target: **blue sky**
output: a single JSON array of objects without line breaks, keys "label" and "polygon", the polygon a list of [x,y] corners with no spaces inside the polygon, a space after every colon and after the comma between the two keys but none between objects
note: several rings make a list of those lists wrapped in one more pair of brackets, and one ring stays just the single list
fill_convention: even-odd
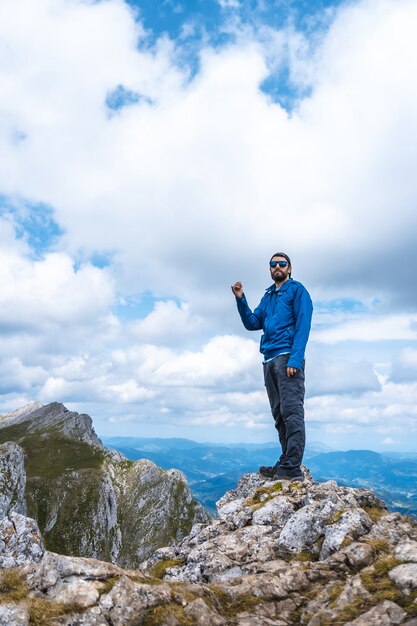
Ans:
[{"label": "blue sky", "polygon": [[275,437],[263,385],[258,333],[247,333],[240,323],[230,291],[230,284],[241,279],[250,304],[255,307],[269,283],[267,261],[280,248],[292,256],[294,276],[308,287],[316,308],[308,350],[306,414],[309,438],[340,449],[417,450],[417,324],[415,280],[417,79],[414,69],[416,4],[410,0],[372,0],[352,2],[320,2],[223,0],[146,2],[42,0],[38,3],[6,0],[0,8],[0,91],[0,252],[1,256],[0,323],[0,412],[4,413],[32,401],[57,401],[92,416],[99,435],[181,436],[203,441],[271,441]]}]

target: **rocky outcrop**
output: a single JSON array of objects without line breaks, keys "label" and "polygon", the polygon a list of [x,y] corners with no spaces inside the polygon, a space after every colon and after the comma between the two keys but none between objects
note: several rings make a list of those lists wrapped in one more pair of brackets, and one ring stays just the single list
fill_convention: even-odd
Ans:
[{"label": "rocky outcrop", "polygon": [[45,406],[35,403],[0,418],[0,443],[7,442],[0,446],[0,519],[10,512],[26,513],[38,523],[47,549],[68,555],[91,557],[106,560],[127,567],[136,566],[159,547],[180,541],[196,522],[207,523],[210,519],[202,507],[194,500],[182,473],[176,470],[164,471],[148,460],[128,461],[118,452],[106,450],[95,433],[89,416],[68,411],[62,404],[55,403]]},{"label": "rocky outcrop", "polygon": [[11,511],[23,514],[26,512],[26,507],[24,497],[26,482],[26,477],[24,467],[24,453],[21,447],[13,442],[8,442],[0,446],[0,520]]},{"label": "rocky outcrop", "polygon": [[[0,625],[20,626],[37,623],[47,626],[152,626],[223,626],[229,624],[235,626],[331,626],[338,624],[353,626],[392,625],[417,626],[417,524],[397,513],[387,513],[384,504],[369,490],[340,487],[333,481],[316,484],[306,472],[307,478],[304,484],[266,480],[255,473],[244,476],[235,489],[227,493],[218,503],[219,518],[210,524],[194,526],[190,534],[177,545],[159,549],[136,570],[124,570],[115,565],[90,559],[68,557],[46,552],[41,560],[12,571],[13,576],[0,579]],[[40,611],[43,622],[36,621]]]}]

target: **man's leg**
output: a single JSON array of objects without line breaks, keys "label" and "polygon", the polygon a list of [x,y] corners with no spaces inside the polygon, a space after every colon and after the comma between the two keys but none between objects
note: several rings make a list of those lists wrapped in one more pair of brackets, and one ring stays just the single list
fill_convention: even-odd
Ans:
[{"label": "man's leg", "polygon": [[284,422],[285,426],[286,448],[285,457],[279,466],[279,470],[297,475],[301,473],[300,468],[304,452],[305,444],[304,398],[305,393],[304,380],[304,368],[297,370],[296,374],[292,376],[287,376],[287,363],[290,356],[284,355],[277,360],[276,366],[280,400],[280,413]]},{"label": "man's leg", "polygon": [[282,417],[280,409],[281,400],[280,399],[279,384],[275,362],[283,357],[276,357],[276,359],[263,364],[265,386],[266,388],[273,418],[277,430],[282,452],[280,458],[276,464],[275,468],[282,464],[285,459],[287,442],[285,423]]}]

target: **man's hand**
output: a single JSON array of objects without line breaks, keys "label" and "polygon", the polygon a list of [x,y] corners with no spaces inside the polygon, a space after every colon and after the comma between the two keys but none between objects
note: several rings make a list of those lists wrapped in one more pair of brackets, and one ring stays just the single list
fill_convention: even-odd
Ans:
[{"label": "man's hand", "polygon": [[297,371],[297,369],[293,367],[287,367],[287,376],[290,377],[295,375]]},{"label": "man's hand", "polygon": [[236,281],[234,285],[231,286],[232,291],[234,295],[238,298],[242,298],[243,296],[243,287],[241,282],[240,281]]}]

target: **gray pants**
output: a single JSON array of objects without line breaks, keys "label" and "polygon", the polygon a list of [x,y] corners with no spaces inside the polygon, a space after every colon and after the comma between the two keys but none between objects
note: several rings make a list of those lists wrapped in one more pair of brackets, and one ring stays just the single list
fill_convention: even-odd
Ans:
[{"label": "gray pants", "polygon": [[304,383],[304,366],[296,372],[294,376],[287,376],[287,365],[290,355],[281,355],[268,362],[263,364],[265,384],[274,420],[282,450],[281,456],[276,466],[289,471],[296,471],[300,469],[305,446],[304,397],[305,392]]}]

